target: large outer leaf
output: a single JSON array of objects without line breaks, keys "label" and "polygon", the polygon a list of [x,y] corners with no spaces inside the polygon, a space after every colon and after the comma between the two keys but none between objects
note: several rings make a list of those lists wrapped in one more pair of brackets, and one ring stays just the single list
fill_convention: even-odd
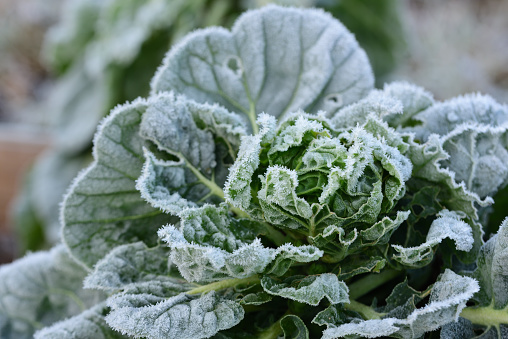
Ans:
[{"label": "large outer leaf", "polygon": [[451,156],[440,163],[443,167],[448,168],[456,173],[455,180],[459,182],[464,181],[468,189],[483,197],[494,194],[508,183],[508,163],[507,159],[508,153],[508,106],[499,104],[489,96],[475,95],[468,95],[433,105],[415,116],[415,120],[419,120],[422,124],[409,130],[414,131],[418,140],[427,141],[432,133],[440,135],[443,149]]},{"label": "large outer leaf", "polygon": [[28,255],[14,263],[0,267],[0,337],[8,339],[28,338],[32,335],[35,329],[50,325],[55,322],[80,313],[84,309],[101,301],[104,297],[101,293],[94,291],[87,291],[82,289],[82,281],[87,273],[80,265],[70,258],[68,253],[64,246],[60,245],[47,252],[40,252]]},{"label": "large outer leaf", "polygon": [[141,117],[149,105],[147,101],[139,100],[129,104],[118,107],[104,120],[95,137],[94,163],[77,177],[64,200],[62,211],[63,228],[62,233],[64,241],[75,258],[90,267],[117,245],[141,240],[150,245],[155,245],[157,240],[156,231],[162,225],[170,221],[169,217],[145,202],[135,187],[135,180],[140,176],[143,163],[142,147],[149,145],[138,134]]},{"label": "large outer leaf", "polygon": [[128,288],[149,282],[159,283],[163,282],[180,286],[182,291],[185,291],[188,285],[183,279],[173,276],[171,269],[171,265],[168,261],[168,249],[160,245],[153,248],[149,248],[142,242],[137,242],[116,247],[95,265],[93,272],[87,276],[84,282],[85,288],[100,289],[111,292],[122,289]]},{"label": "large outer leaf", "polygon": [[59,322],[51,326],[38,331],[34,334],[34,339],[53,339],[57,338],[68,339],[117,339],[128,338],[106,325],[105,316],[108,311],[105,303],[101,303],[88,310],[85,311],[75,316]]},{"label": "large outer leaf", "polygon": [[257,113],[265,112],[278,117],[300,108],[313,113],[323,110],[331,114],[338,109],[359,99],[368,93],[373,85],[373,77],[366,55],[345,27],[329,15],[319,10],[306,10],[267,6],[262,9],[248,12],[238,19],[231,31],[220,28],[208,28],[189,35],[171,50],[152,82],[152,93],[171,90],[184,94],[200,102],[217,102],[232,111],[244,112],[253,124]]},{"label": "large outer leaf", "polygon": [[358,335],[370,338],[385,336],[392,336],[398,338],[420,338],[425,332],[429,332],[439,328],[444,325],[455,321],[468,300],[479,290],[478,284],[474,279],[460,276],[447,269],[439,281],[434,284],[431,294],[429,303],[424,307],[416,310],[411,313],[405,318],[401,319],[393,317],[357,322],[351,322],[334,327],[333,325],[323,332],[323,339],[339,338],[349,335]]},{"label": "large outer leaf", "polygon": [[108,324],[117,330],[127,335],[137,337],[145,337],[149,339],[162,339],[171,338],[190,339],[209,338],[219,331],[233,327],[240,322],[244,315],[244,310],[238,303],[223,298],[213,291],[200,297],[192,296],[183,293],[169,298],[164,296],[154,295],[149,290],[142,294],[121,294],[108,299],[108,305],[113,309],[106,319]]}]

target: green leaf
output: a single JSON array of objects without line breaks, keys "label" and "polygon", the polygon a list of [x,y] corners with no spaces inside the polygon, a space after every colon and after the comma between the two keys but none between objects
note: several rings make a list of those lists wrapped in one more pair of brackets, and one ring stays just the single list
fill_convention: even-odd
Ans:
[{"label": "green leaf", "polygon": [[138,100],[133,103],[118,107],[104,120],[95,137],[94,156],[95,160],[91,166],[80,174],[75,180],[64,200],[62,210],[63,228],[62,232],[63,240],[75,258],[90,267],[116,246],[141,240],[150,246],[155,246],[157,239],[156,232],[159,227],[173,219],[146,203],[135,188],[135,181],[140,176],[143,162],[142,148],[150,145],[138,135],[142,115],[150,104],[146,101]]},{"label": "green leaf", "polygon": [[368,254],[364,256],[363,252],[355,256],[350,257],[350,259],[341,262],[339,266],[337,275],[340,280],[345,280],[357,275],[371,272],[378,273],[385,267],[386,263],[386,259],[376,255],[369,256],[370,252],[365,252]]},{"label": "green leaf", "polygon": [[455,243],[456,250],[468,252],[472,250],[474,242],[473,233],[470,225],[461,220],[465,217],[462,213],[458,213],[454,211],[442,210],[437,214],[438,218],[433,221],[427,234],[426,242],[418,246],[414,247],[406,248],[399,245],[391,245],[398,253],[392,258],[404,265],[411,267],[421,267],[427,265],[433,259],[434,249],[439,244],[446,238],[452,239]]},{"label": "green leaf", "polygon": [[255,238],[262,225],[247,219],[235,219],[229,215],[227,204],[223,203],[219,207],[205,204],[203,207],[186,209],[180,213],[181,220],[179,229],[171,225],[166,226],[159,231],[159,235],[168,245],[171,249],[170,259],[178,268],[183,277],[188,281],[208,282],[221,280],[229,277],[240,278],[246,278],[266,270],[274,271],[278,274],[283,274],[293,262],[309,262],[319,259],[323,253],[314,246],[306,245],[297,247],[290,244],[283,245],[276,249],[269,248],[262,245],[260,240]]},{"label": "green leaf", "polygon": [[306,326],[299,316],[293,315],[285,315],[280,321],[280,326],[284,334],[284,339],[309,339],[309,332]]},{"label": "green leaf", "polygon": [[469,190],[476,193],[483,198],[494,195],[499,190],[505,187],[508,183],[508,124],[502,126],[496,127],[471,123],[456,128],[451,132],[442,138],[443,142],[443,149],[451,156],[441,161],[441,166],[449,169],[455,173],[455,180],[458,182],[464,182]]},{"label": "green leaf", "polygon": [[36,332],[33,339],[52,339],[56,338],[75,339],[88,339],[92,338],[97,339],[118,339],[127,338],[127,337],[110,328],[106,323],[105,319],[108,309],[105,305],[105,303],[101,303],[73,317],[56,323],[49,327],[44,328]]},{"label": "green leaf", "polygon": [[360,313],[345,309],[343,304],[335,304],[329,306],[324,310],[320,312],[313,318],[312,323],[322,326],[333,327],[343,324],[360,320],[362,320]]},{"label": "green leaf", "polygon": [[85,55],[86,67],[92,74],[99,74],[112,65],[129,65],[135,58],[139,56],[142,45],[157,31],[166,29],[174,24],[177,18],[183,11],[184,3],[177,1],[170,4],[154,0],[140,1],[111,0],[106,2],[102,7],[95,29],[94,39],[87,45]]},{"label": "green leaf", "polygon": [[153,248],[149,248],[142,242],[137,242],[116,247],[95,265],[92,273],[88,275],[84,281],[84,287],[91,289],[99,289],[112,292],[151,281],[172,283],[182,287],[182,291],[191,288],[183,279],[172,276],[171,266],[168,260],[169,251],[164,247],[160,245]]},{"label": "green leaf", "polygon": [[438,198],[445,207],[450,210],[460,211],[464,213],[472,220],[478,220],[478,214],[475,205],[486,206],[492,203],[492,199],[488,198],[481,200],[478,195],[469,191],[463,182],[459,183],[455,182],[455,174],[448,169],[440,166],[439,162],[445,159],[449,156],[443,148],[443,144],[439,136],[432,134],[425,144],[421,145],[410,141],[410,148],[406,155],[411,161],[413,165],[412,177],[407,184],[416,187],[428,186],[423,183],[428,183],[439,187],[439,193]]},{"label": "green leaf", "polygon": [[422,122],[421,126],[415,127],[414,130],[416,132],[417,138],[423,141],[428,140],[430,134],[436,134],[443,136],[448,134],[464,123],[472,122],[483,125],[500,126],[508,121],[508,107],[497,103],[492,97],[478,94],[469,94],[471,95],[462,96],[443,102],[434,104],[427,109],[418,114],[415,119]]},{"label": "green leaf", "polygon": [[104,297],[101,292],[82,290],[82,282],[87,272],[70,257],[64,246],[60,245],[47,252],[39,252],[28,255],[10,264],[0,267],[0,333],[2,338],[17,338],[30,337],[35,330],[80,313],[87,308],[103,300]]},{"label": "green leaf", "polygon": [[256,293],[251,293],[246,295],[240,300],[240,304],[243,305],[260,305],[268,302],[272,300],[272,296],[271,296],[265,292],[260,292]]},{"label": "green leaf", "polygon": [[331,326],[323,332],[323,339],[327,339],[338,338],[350,335],[357,335],[372,338],[377,337],[390,336],[398,338],[418,338],[422,336],[427,332],[433,331],[447,324],[455,321],[467,302],[479,289],[478,283],[472,278],[460,276],[450,270],[446,270],[439,280],[435,283],[432,289],[429,302],[425,307],[417,309],[410,313],[407,317],[402,319],[391,317],[367,320],[359,322],[351,322],[337,326]]},{"label": "green leaf", "polygon": [[322,233],[315,237],[310,237],[311,243],[325,251],[327,260],[331,262],[336,262],[340,261],[349,255],[363,251],[368,247],[379,245],[383,245],[388,243],[392,235],[398,228],[410,215],[410,211],[398,211],[396,217],[392,219],[388,217],[384,217],[370,227],[359,232],[355,229],[346,234],[343,228],[332,225],[324,229]]},{"label": "green leaf", "polygon": [[400,128],[413,126],[416,122],[413,117],[420,112],[428,108],[434,104],[434,100],[432,94],[420,87],[406,82],[392,82],[384,85],[382,92],[384,94],[395,99],[399,100],[402,105],[402,110],[401,114],[391,114],[384,117],[384,120],[387,121],[390,126],[394,128]]},{"label": "green leaf", "polygon": [[298,185],[298,181],[297,172],[277,165],[268,167],[265,174],[260,179],[262,186],[258,193],[259,203],[263,212],[264,218],[270,223],[282,227],[293,229],[306,229],[306,224],[304,220],[310,219],[313,213],[311,207],[304,199],[297,196],[296,189]]},{"label": "green leaf", "polygon": [[473,276],[480,282],[481,290],[476,297],[482,305],[489,305],[493,302],[492,306],[496,309],[501,309],[508,306],[508,274],[505,263],[508,259],[508,219],[505,219],[499,229],[498,233],[488,241],[482,248],[478,257],[477,264],[478,266]]},{"label": "green leaf", "polygon": [[329,15],[319,10],[300,9],[269,6],[262,9],[248,12],[237,21],[231,31],[220,28],[210,28],[194,32],[171,50],[152,82],[152,93],[173,90],[201,102],[216,102],[232,111],[245,113],[255,128],[256,113],[264,112],[279,117],[300,108],[310,112],[325,111],[331,114],[338,109],[363,97],[373,86],[372,72],[365,54],[358,46],[352,35],[338,22]]},{"label": "green leaf", "polygon": [[76,60],[80,59],[79,56],[83,54],[88,43],[93,37],[96,23],[99,17],[100,12],[105,2],[98,0],[76,0],[63,3],[62,13],[66,14],[61,16],[59,24],[50,29],[46,37],[45,43],[43,47],[43,56],[57,72],[61,72]]},{"label": "green leaf", "polygon": [[245,129],[240,117],[216,105],[198,104],[181,96],[176,97],[173,93],[159,95],[151,101],[142,119],[140,130],[140,136],[156,144],[160,151],[176,158],[168,161],[157,160],[151,152],[145,151],[146,160],[142,176],[138,179],[137,186],[143,196],[151,205],[171,214],[178,214],[183,208],[195,206],[197,202],[204,201],[210,197],[223,198],[224,194],[221,188],[226,179],[228,168],[231,164],[225,163],[220,156],[221,151],[229,156],[230,161],[236,158],[241,136],[245,135]]},{"label": "green leaf", "polygon": [[257,169],[260,163],[261,143],[272,142],[276,127],[276,122],[275,118],[263,113],[258,116],[257,122],[261,127],[260,133],[252,136],[245,136],[241,139],[241,143],[236,161],[234,163],[230,169],[228,178],[224,187],[225,200],[233,206],[241,209],[254,216],[258,216],[260,208],[251,202],[252,198],[251,187],[253,174]]},{"label": "green leaf", "polygon": [[400,101],[385,93],[379,90],[372,90],[368,96],[336,112],[331,119],[333,126],[338,129],[344,129],[354,127],[358,124],[363,125],[369,116],[388,119],[389,117],[401,115],[403,111],[403,107]]},{"label": "green leaf", "polygon": [[116,330],[126,335],[137,337],[145,337],[151,339],[173,338],[190,339],[209,338],[221,330],[230,328],[238,324],[244,315],[243,309],[237,302],[222,298],[215,290],[201,296],[191,296],[184,293],[168,298],[164,296],[155,296],[146,291],[141,294],[122,294],[111,297],[108,301],[108,305],[113,309],[106,319],[107,323]]},{"label": "green leaf", "polygon": [[415,116],[415,119],[421,121],[421,125],[413,128],[417,138],[423,141],[429,140],[430,134],[438,134],[441,138],[443,148],[450,156],[440,162],[442,168],[447,168],[455,173],[455,181],[464,182],[468,189],[482,197],[494,194],[508,183],[508,163],[506,159],[508,155],[506,138],[508,117],[508,106],[499,104],[489,96],[475,94],[452,99],[432,106]]},{"label": "green leaf", "polygon": [[339,281],[336,275],[328,273],[324,274],[304,277],[305,276],[292,276],[281,281],[273,279],[268,276],[264,276],[261,280],[261,285],[267,293],[277,296],[316,306],[325,297],[333,304],[349,302],[347,285],[343,282]]}]

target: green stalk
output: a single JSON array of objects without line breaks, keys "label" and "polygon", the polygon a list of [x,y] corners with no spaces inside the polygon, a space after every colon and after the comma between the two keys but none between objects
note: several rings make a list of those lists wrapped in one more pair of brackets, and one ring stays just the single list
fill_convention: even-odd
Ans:
[{"label": "green stalk", "polygon": [[349,297],[353,300],[357,299],[389,281],[400,275],[402,272],[390,269],[388,269],[376,274],[377,273],[370,274],[360,279],[349,285]]},{"label": "green stalk", "polygon": [[502,324],[508,324],[508,308],[500,309],[494,309],[491,305],[486,307],[468,307],[464,308],[460,314],[460,316],[471,321],[472,323],[488,327],[498,327]]},{"label": "green stalk", "polygon": [[282,332],[282,329],[280,325],[280,318],[278,321],[273,324],[265,330],[258,335],[258,339],[277,339]]},{"label": "green stalk", "polygon": [[181,154],[178,155],[182,158],[183,158],[186,167],[190,169],[191,171],[198,179],[201,182],[207,187],[210,189],[211,193],[221,198],[222,199],[224,199],[224,193],[222,189],[213,181],[207,178],[197,169]]},{"label": "green stalk", "polygon": [[375,311],[371,307],[358,302],[354,300],[351,300],[350,303],[344,305],[345,308],[352,311],[355,311],[361,314],[366,320],[379,319],[384,315],[383,313],[379,313]]},{"label": "green stalk", "polygon": [[260,278],[256,275],[248,278],[240,279],[228,279],[201,286],[195,288],[186,292],[188,294],[195,294],[204,293],[212,291],[215,291],[235,286],[241,284],[255,284],[260,283]]},{"label": "green stalk", "polygon": [[288,309],[285,313],[280,319],[269,327],[259,334],[257,338],[260,339],[277,339],[283,331],[281,326],[280,325],[281,320],[290,313]]}]

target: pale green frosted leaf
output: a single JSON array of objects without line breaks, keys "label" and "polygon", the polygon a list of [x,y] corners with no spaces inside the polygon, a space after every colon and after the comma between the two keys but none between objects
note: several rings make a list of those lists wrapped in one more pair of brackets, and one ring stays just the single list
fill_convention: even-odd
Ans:
[{"label": "pale green frosted leaf", "polygon": [[240,300],[240,304],[243,305],[260,305],[268,302],[272,300],[272,296],[268,294],[265,292],[260,292],[256,293],[251,293],[246,295]]},{"label": "pale green frosted leaf", "polygon": [[390,336],[398,338],[419,338],[427,332],[433,331],[449,323],[456,321],[461,311],[466,306],[466,302],[480,289],[475,279],[458,275],[450,270],[446,270],[439,280],[435,283],[431,291],[429,303],[424,307],[417,309],[412,312],[404,319],[392,318],[392,317],[348,323],[337,326],[330,325],[328,329],[323,332],[323,339],[339,338],[350,335],[358,335],[363,337],[372,338],[386,336]]},{"label": "pale green frosted leaf", "polygon": [[320,116],[312,116],[303,112],[300,110],[291,114],[285,121],[281,121],[278,131],[273,140],[268,154],[269,157],[278,152],[286,152],[289,148],[302,145],[304,137],[308,134],[322,135],[322,132],[326,135],[324,131],[325,125],[328,121]]},{"label": "pale green frosted leaf", "polygon": [[88,45],[85,53],[86,67],[93,74],[98,74],[105,71],[112,64],[119,65],[128,65],[138,56],[142,46],[156,31],[164,29],[174,24],[176,17],[182,12],[185,2],[181,1],[173,1],[169,3],[157,0],[138,1],[132,0],[110,0],[104,2],[95,29],[94,39]]},{"label": "pale green frosted leaf", "polygon": [[144,160],[142,148],[150,145],[138,135],[142,115],[147,108],[148,102],[139,99],[133,103],[117,107],[101,124],[94,140],[94,163],[76,178],[63,203],[62,214],[63,228],[62,233],[64,241],[75,258],[90,267],[117,245],[141,240],[153,247],[157,240],[156,231],[162,225],[170,221],[170,217],[146,203],[135,188],[135,181],[140,175]]},{"label": "pale green frosted leaf", "polygon": [[284,339],[309,339],[309,332],[305,324],[299,316],[293,315],[285,315],[280,321],[280,326],[284,334]]},{"label": "pale green frosted leaf", "polygon": [[76,155],[85,150],[89,150],[91,140],[99,122],[107,113],[111,106],[109,100],[111,95],[107,80],[101,75],[97,77],[92,77],[86,73],[80,61],[63,76],[57,81],[48,98],[45,109],[45,113],[50,116],[56,133],[54,143],[56,149],[68,155]]},{"label": "pale green frosted leaf", "polygon": [[276,128],[276,122],[275,118],[263,113],[258,116],[257,122],[261,127],[260,131],[257,135],[245,136],[242,137],[238,155],[236,160],[230,169],[228,177],[224,187],[224,193],[226,201],[235,207],[242,209],[244,211],[254,214],[257,208],[251,204],[252,195],[251,194],[251,187],[252,177],[259,165],[259,155],[261,151],[261,143],[271,142]]},{"label": "pale green frosted leaf", "polygon": [[443,142],[443,148],[450,156],[440,162],[441,166],[449,169],[455,173],[455,180],[459,182],[463,181],[469,190],[476,193],[483,198],[489,195],[492,196],[500,189],[504,188],[508,183],[508,122],[502,126],[496,127],[485,125],[469,124],[459,126],[442,138]]},{"label": "pale green frosted leaf", "polygon": [[329,273],[310,276],[292,276],[281,281],[273,279],[268,276],[264,276],[261,280],[261,284],[266,292],[272,295],[278,296],[315,306],[318,305],[321,300],[326,297],[331,304],[344,303],[348,303],[349,299],[348,295],[349,291],[347,285],[343,282],[338,280],[336,275]]},{"label": "pale green frosted leaf", "polygon": [[149,249],[143,242],[137,242],[116,247],[95,265],[92,273],[88,275],[84,281],[84,287],[91,289],[99,289],[109,291],[113,291],[128,288],[132,286],[152,281],[172,283],[185,287],[185,281],[171,276],[172,274],[168,260],[169,250],[161,245]]},{"label": "pale green frosted leaf", "polygon": [[[387,139],[384,135],[395,134],[395,132],[390,133],[389,127],[378,123],[374,120],[369,119],[364,127],[354,127],[351,132],[344,133],[340,136],[347,141],[349,145],[344,167],[331,168],[328,180],[328,185],[323,188],[323,192],[319,198],[320,203],[327,201],[341,189],[349,196],[359,196],[351,205],[361,205],[353,215],[346,218],[367,222],[374,222],[381,210],[390,210],[397,200],[401,198],[405,191],[405,183],[411,175],[412,165],[408,158],[401,154],[397,147],[405,148],[397,136]],[[384,170],[390,174],[381,187],[381,176]],[[359,192],[364,193],[370,192],[370,197],[366,198]],[[380,162],[381,168],[375,162]],[[389,144],[393,143],[395,147]]]},{"label": "pale green frosted leaf", "polygon": [[[347,233],[343,228],[332,225],[324,229],[322,233],[314,237],[310,237],[311,243],[324,251],[333,262],[337,262],[349,255],[366,250],[366,247],[387,244],[394,231],[410,216],[410,211],[398,211],[396,217],[392,219],[388,217],[384,217],[380,220],[368,228],[359,232],[355,228]],[[362,270],[368,267],[377,268],[371,266],[375,263],[371,262],[367,267],[355,267],[355,269]]]},{"label": "pale green frosted leaf", "polygon": [[[443,327],[440,333],[440,339],[464,339],[477,338],[476,334],[475,334],[473,326],[471,322],[459,316],[457,322],[453,322],[444,326]],[[494,339],[495,337],[491,338]]]},{"label": "pale green frosted leaf", "polygon": [[101,0],[74,0],[63,2],[62,13],[66,14],[61,16],[59,24],[50,28],[46,36],[46,40],[43,46],[43,56],[51,65],[55,69],[59,71],[63,70],[82,55],[89,41],[93,36],[96,24],[101,9],[106,2]]},{"label": "pale green frosted leaf", "polygon": [[49,327],[44,328],[36,332],[33,339],[53,339],[57,338],[68,339],[118,339],[127,338],[127,337],[112,329],[106,324],[105,316],[109,310],[104,303],[102,303],[77,315],[68,319],[56,323]]},{"label": "pale green frosted leaf", "polygon": [[333,126],[338,129],[354,127],[358,124],[364,124],[368,116],[373,115],[379,118],[383,118],[387,116],[401,115],[403,111],[403,107],[400,101],[390,96],[379,90],[373,90],[367,97],[344,108],[335,113],[331,119]]},{"label": "pale green frosted leaf", "polygon": [[300,108],[313,113],[323,110],[331,114],[338,109],[360,99],[370,91],[373,85],[373,78],[369,63],[364,52],[343,25],[324,12],[313,9],[301,9],[267,6],[259,10],[250,11],[240,17],[230,31],[220,28],[210,28],[192,33],[171,50],[152,82],[152,93],[173,90],[201,102],[217,102],[232,111],[243,112],[254,122],[256,113],[267,112],[277,117]]},{"label": "pale green frosted leaf", "polygon": [[264,214],[264,218],[269,222],[280,227],[286,227],[292,229],[298,229],[306,226],[305,220],[309,219],[313,213],[310,205],[304,199],[297,196],[296,189],[298,185],[298,179],[297,172],[277,165],[268,167],[265,174],[260,178],[262,187],[257,194],[261,208]]},{"label": "pale green frosted leaf", "polygon": [[495,309],[502,309],[508,306],[508,268],[507,264],[508,260],[508,219],[505,219],[499,229],[498,233],[490,239],[485,244],[481,249],[477,261],[477,268],[473,276],[480,282],[481,289],[475,298],[479,301],[481,306],[489,306]]},{"label": "pale green frosted leaf", "polygon": [[[228,277],[241,278],[246,278],[258,273],[262,273],[265,269],[280,270],[278,265],[282,265],[287,270],[292,262],[309,262],[319,259],[323,253],[315,247],[308,245],[297,247],[290,244],[283,245],[276,249],[268,248],[262,245],[260,240],[256,238],[257,230],[263,229],[257,223],[246,219],[236,219],[230,216],[226,203],[219,206],[205,205],[200,208],[189,208],[180,213],[181,220],[179,229],[171,225],[166,226],[159,231],[159,235],[168,245],[171,249],[170,259],[178,268],[183,277],[188,281],[206,282],[221,280]],[[277,264],[274,268],[272,263]]]},{"label": "pale green frosted leaf", "polygon": [[53,324],[58,321],[77,314],[104,299],[101,292],[82,290],[82,282],[87,272],[77,263],[71,259],[65,247],[60,245],[47,252],[39,252],[28,255],[10,264],[0,267],[0,316],[4,323],[0,319],[0,333],[2,338],[16,338],[31,337],[35,329]]},{"label": "pale green frosted leaf", "polygon": [[473,233],[471,226],[462,220],[465,216],[453,211],[443,210],[437,214],[438,218],[433,221],[427,234],[426,241],[419,246],[406,248],[399,245],[391,245],[398,253],[392,258],[404,265],[412,267],[420,267],[429,263],[433,257],[435,247],[440,244],[446,237],[454,241],[456,249],[462,251],[470,251],[473,247],[474,242]]},{"label": "pale green frosted leaf", "polygon": [[448,168],[455,173],[455,180],[459,182],[463,181],[469,190],[483,197],[494,194],[508,183],[507,141],[508,117],[508,106],[499,104],[490,97],[476,94],[456,98],[436,104],[415,116],[415,119],[421,121],[421,125],[415,127],[410,130],[416,133],[416,138],[424,141],[428,140],[432,133],[440,135],[443,148],[450,156],[442,160],[440,164],[443,168]]},{"label": "pale green frosted leaf", "polygon": [[358,257],[354,257],[347,260],[341,262],[339,270],[340,270],[337,275],[340,280],[345,280],[357,275],[367,273],[378,273],[385,267],[386,263],[386,259],[379,256],[362,256],[361,253]]},{"label": "pale green frosted leaf", "polygon": [[464,212],[471,220],[477,220],[478,216],[475,204],[482,206],[486,206],[493,202],[489,197],[482,201],[478,195],[469,191],[463,182],[457,183],[455,179],[455,174],[446,168],[441,167],[440,162],[449,156],[443,148],[442,142],[438,136],[434,134],[429,137],[427,142],[422,145],[411,142],[410,148],[406,155],[410,159],[413,164],[412,180],[421,181],[414,186],[422,187],[424,182],[439,186],[440,189],[438,197],[442,204],[450,210],[454,210]]},{"label": "pale green frosted leaf", "polygon": [[168,213],[177,214],[185,207],[195,207],[197,202],[202,201],[211,195],[222,198],[223,194],[220,188],[226,179],[229,164],[224,163],[224,157],[229,157],[231,161],[235,158],[240,142],[240,138],[247,132],[239,116],[216,105],[198,104],[181,96],[176,96],[172,93],[165,93],[150,100],[148,108],[143,116],[140,128],[140,135],[156,144],[160,151],[170,154],[177,159],[167,161],[159,160],[150,152],[145,150],[146,160],[141,177],[138,179],[137,186],[143,196],[152,206],[157,207]]},{"label": "pale green frosted leaf", "polygon": [[227,329],[237,325],[244,316],[244,310],[238,303],[223,298],[213,291],[201,296],[191,296],[183,293],[169,298],[147,294],[132,295],[122,294],[114,296],[107,301],[112,310],[106,318],[107,323],[116,330],[127,335],[137,337],[145,337],[151,339],[160,339],[173,338],[190,339],[209,338],[221,330]]},{"label": "pale green frosted leaf", "polygon": [[153,153],[145,149],[144,154],[146,160],[140,176],[136,182],[136,187],[139,191],[142,197],[152,206],[172,215],[176,215],[185,208],[197,206],[196,202],[208,195],[210,191],[206,186],[198,184],[199,182],[191,170],[186,167],[184,161],[166,161],[157,159]]},{"label": "pale green frosted leaf", "polygon": [[362,320],[361,315],[356,312],[348,310],[344,308],[343,304],[335,304],[331,305],[324,310],[320,312],[312,319],[312,323],[322,326],[326,325],[328,327],[335,327],[341,324],[352,322],[357,322],[358,320]]},{"label": "pale green frosted leaf", "polygon": [[402,105],[402,114],[390,114],[383,117],[383,119],[389,123],[389,125],[395,128],[407,127],[414,121],[413,118],[416,114],[426,109],[435,103],[432,94],[420,87],[406,82],[393,82],[385,84],[381,92],[386,95],[395,99],[399,100]]},{"label": "pale green frosted leaf", "polygon": [[459,97],[443,102],[437,103],[415,116],[415,119],[421,121],[422,125],[414,128],[414,131],[419,139],[423,141],[427,140],[432,133],[444,136],[451,132],[456,128],[465,123],[474,123],[483,125],[500,126],[508,121],[508,107],[498,103],[489,96],[474,94]]}]

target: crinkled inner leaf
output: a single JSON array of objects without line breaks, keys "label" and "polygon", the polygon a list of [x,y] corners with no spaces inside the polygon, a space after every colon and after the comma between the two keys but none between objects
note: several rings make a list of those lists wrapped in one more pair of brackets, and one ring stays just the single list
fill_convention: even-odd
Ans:
[{"label": "crinkled inner leaf", "polygon": [[182,219],[179,230],[170,224],[159,231],[159,235],[168,245],[171,249],[170,259],[179,269],[183,277],[189,281],[218,281],[229,277],[246,278],[258,273],[262,273],[266,269],[283,274],[294,261],[303,262],[309,262],[319,259],[323,253],[315,247],[308,245],[296,247],[288,243],[275,249],[263,246],[259,239],[255,238],[258,232],[263,226],[247,219],[236,219],[230,216],[226,203],[219,206],[205,205],[200,208],[185,209],[180,215]]},{"label": "crinkled inner leaf", "polygon": [[348,295],[349,291],[347,285],[343,282],[338,280],[337,276],[329,273],[324,274],[304,277],[305,276],[293,276],[280,281],[271,278],[267,275],[261,279],[261,284],[266,292],[273,295],[294,300],[300,302],[316,306],[322,299],[326,297],[330,303],[334,304],[341,303],[348,303],[349,299]]}]

